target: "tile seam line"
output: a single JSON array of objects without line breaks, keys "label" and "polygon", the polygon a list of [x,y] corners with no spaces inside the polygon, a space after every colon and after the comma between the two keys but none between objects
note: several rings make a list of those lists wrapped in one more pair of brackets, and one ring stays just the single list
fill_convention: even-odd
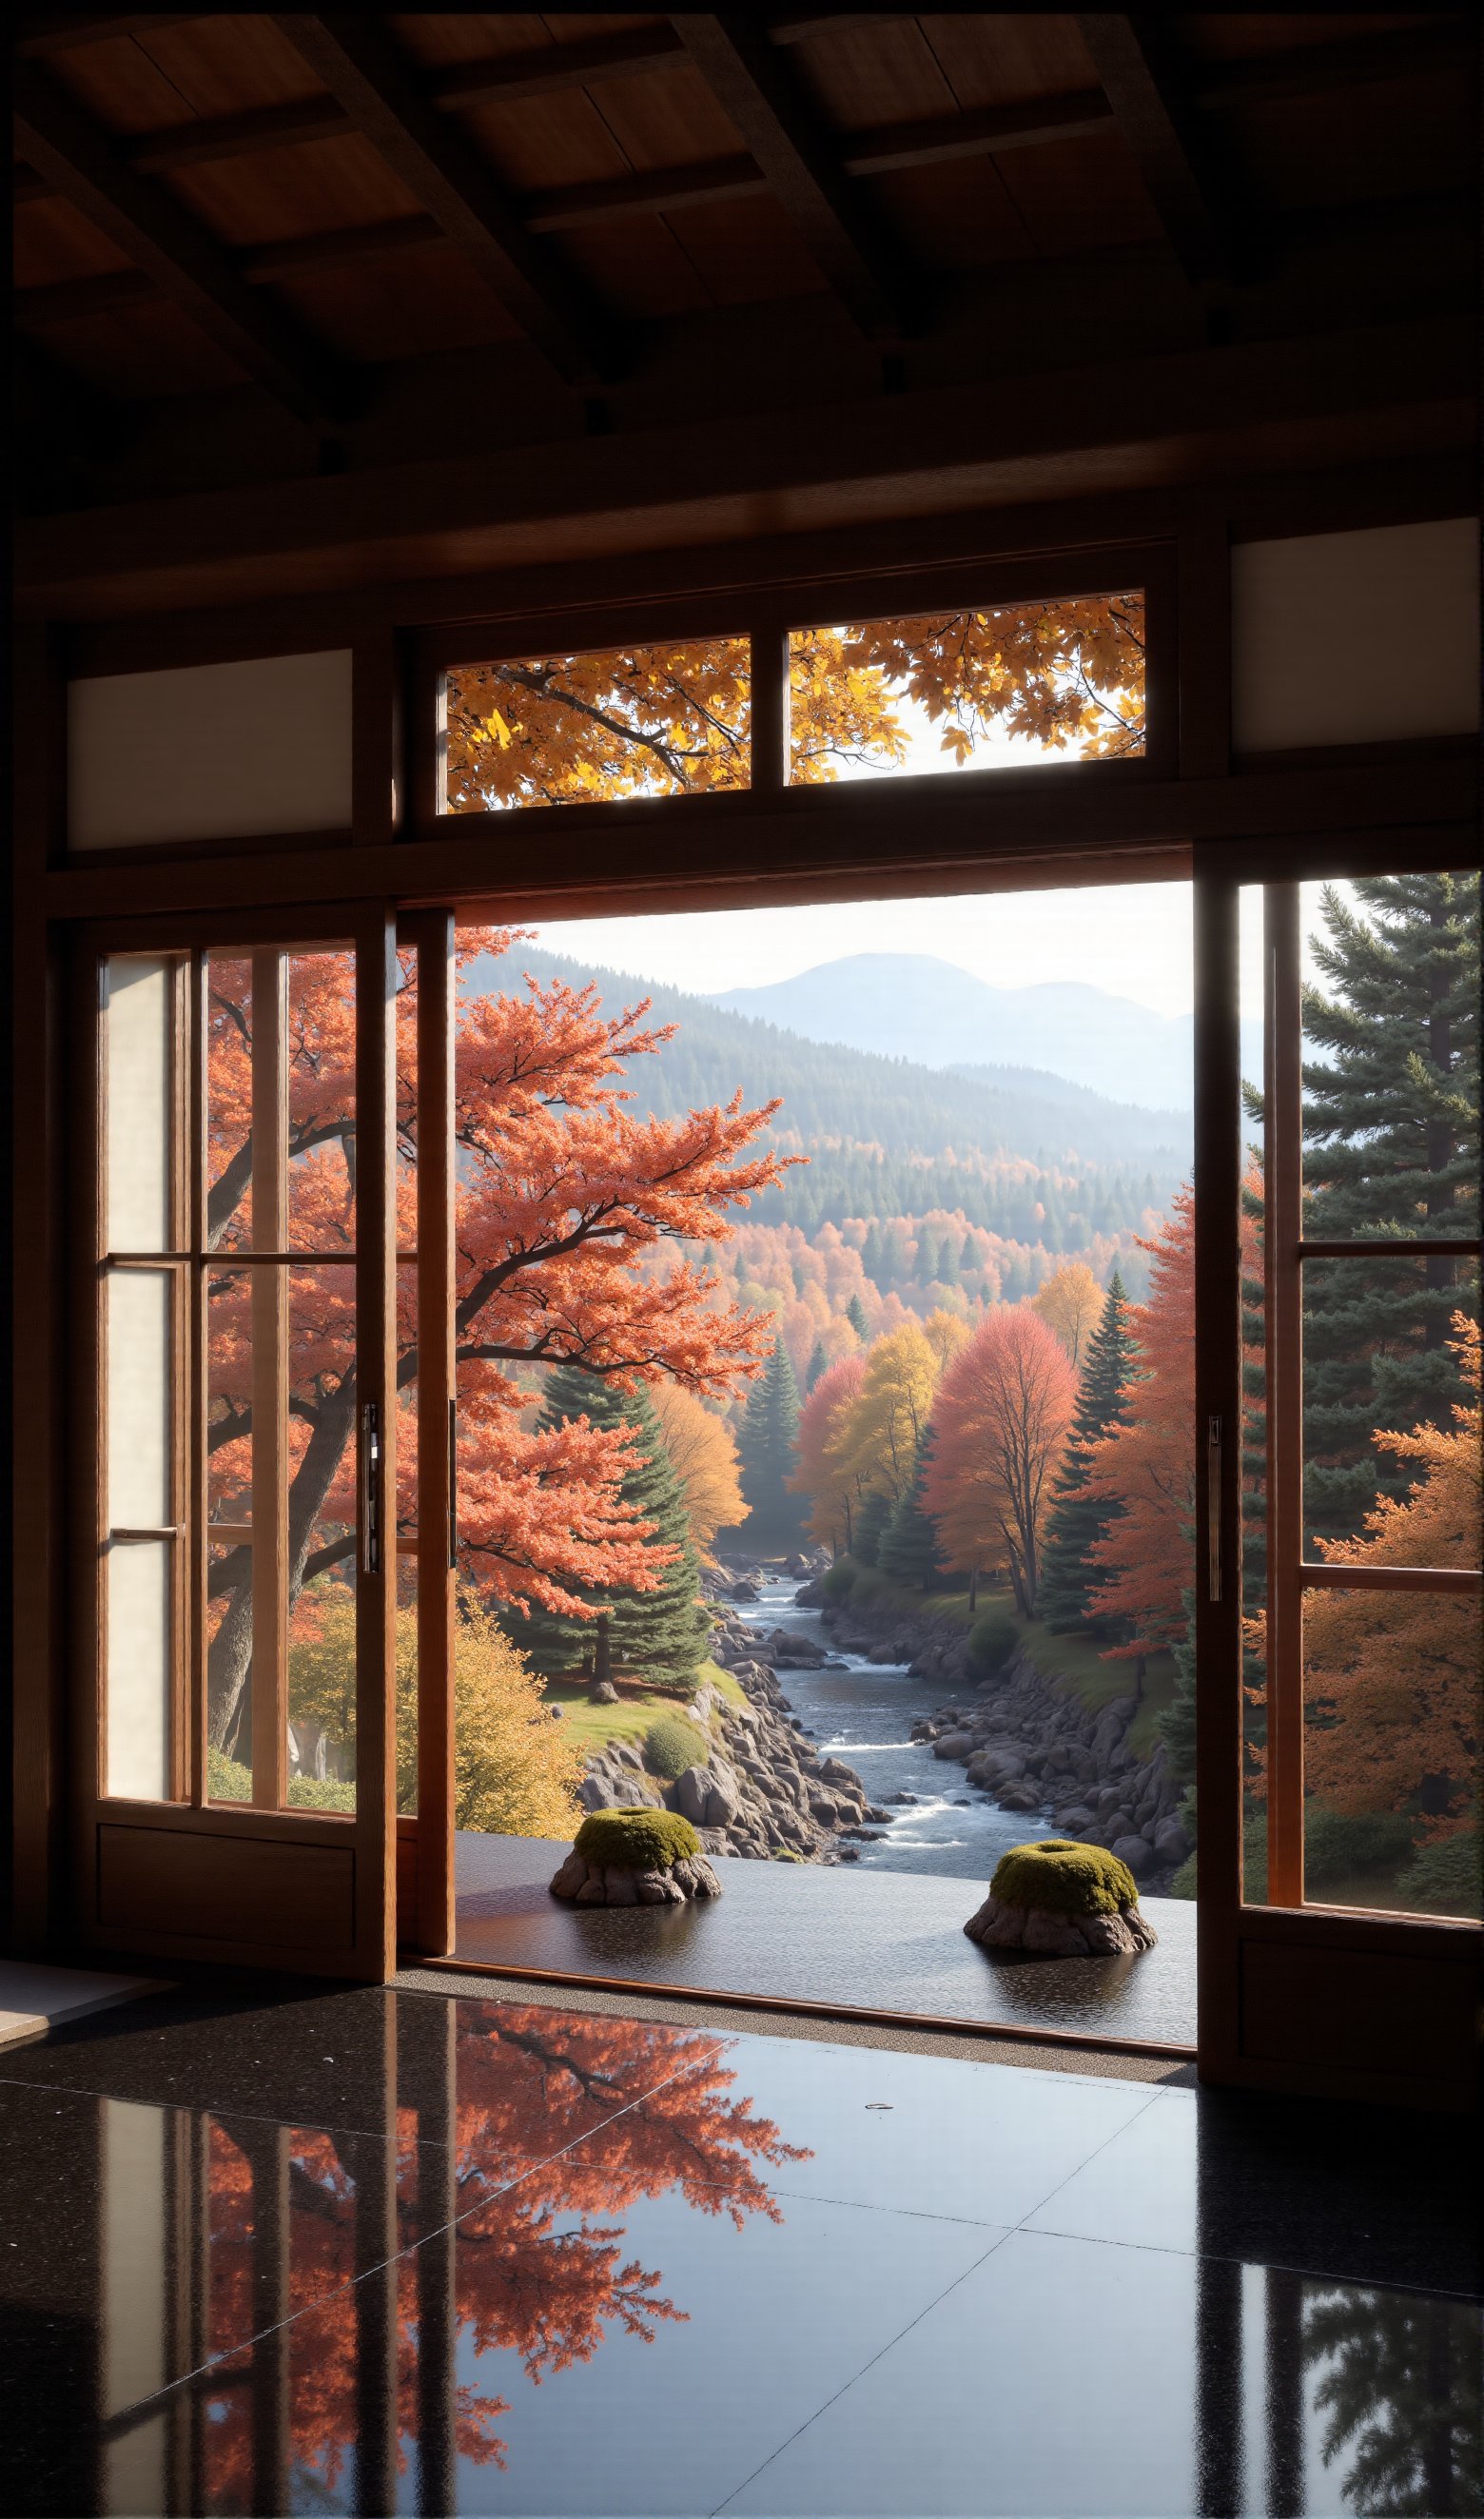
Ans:
[{"label": "tile seam line", "polygon": [[1017,2231],[1024,2229],[1034,2214],[1045,2210],[1066,2188],[1116,2141],[1131,2130],[1164,2094],[1155,2086],[1141,2104],[1134,2108],[1122,2124],[1112,2132],[1081,2158],[1072,2170],[1055,2184],[1049,2191],[1011,2227]]},{"label": "tile seam line", "polygon": [[1030,2229],[1027,2222],[1014,2226],[1015,2232],[1032,2238],[1050,2237],[1080,2245],[1090,2245],[1200,2262],[1283,2273],[1308,2282],[1461,2301],[1471,2305],[1484,2303],[1484,2284],[1470,2289],[1396,2276],[1361,2276],[1322,2270],[1269,2257],[1247,2257],[1210,2248],[1182,2248],[1083,2232]]},{"label": "tile seam line", "polygon": [[[556,2151],[530,2162],[515,2176],[505,2181],[479,2201],[447,2222],[436,2225],[403,2247],[330,2289],[286,2318],[240,2338],[220,2353],[211,2356],[135,2402],[129,2412],[142,2417],[146,2409],[176,2393],[240,2353],[252,2351],[259,2342],[295,2324],[309,2315],[353,2292],[362,2282],[413,2256],[426,2243],[458,2228],[459,2224],[555,2160],[559,2160],[582,2143],[593,2140],[633,2108],[640,2105],[680,2075],[678,2070],[605,2120],[603,2125]],[[71,2094],[82,2099],[111,2096],[85,2091]],[[284,2125],[286,2120],[254,2118],[251,2122]],[[185,2103],[149,2101],[133,2103],[161,2106]],[[228,2111],[239,2116],[248,2116],[248,2111]],[[53,2086],[25,2085],[29,2088],[47,2089]],[[384,2142],[391,2140],[383,2134],[379,2139]],[[357,2130],[342,2128],[347,2133]]]},{"label": "tile seam line", "polygon": [[940,2305],[1015,2234],[1014,2228],[1004,2228],[997,2239],[930,2300],[815,2409],[749,2474],[741,2479],[722,2502],[717,2503],[709,2519],[720,2519],[739,2495],[783,2454],[786,2450],[857,2384],[863,2376],[901,2342],[935,2309]]}]

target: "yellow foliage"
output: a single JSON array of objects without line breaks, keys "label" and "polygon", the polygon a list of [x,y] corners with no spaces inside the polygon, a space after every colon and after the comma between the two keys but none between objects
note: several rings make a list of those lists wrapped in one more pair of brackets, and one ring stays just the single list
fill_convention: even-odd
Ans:
[{"label": "yellow foliage", "polygon": [[878,1491],[897,1499],[910,1483],[915,1472],[918,1442],[925,1430],[940,1369],[939,1356],[915,1320],[875,1343],[868,1351],[863,1386],[838,1439],[837,1457],[844,1474],[862,1498]]},{"label": "yellow foliage", "polygon": [[[587,1761],[543,1701],[543,1683],[477,1595],[462,1591],[455,1623],[455,1818],[457,1827],[483,1833],[537,1836],[569,1836],[582,1817],[576,1793]],[[355,1604],[345,1585],[312,1586],[297,1605],[289,1659],[289,1712],[294,1721],[318,1723],[333,1740],[355,1742]],[[395,1623],[396,1762],[398,1810],[415,1810],[417,1743],[417,1643],[415,1608],[399,1607]]]},{"label": "yellow foliage", "polygon": [[718,1530],[740,1525],[750,1510],[742,1496],[735,1441],[728,1426],[679,1384],[667,1380],[649,1386],[648,1395],[663,1432],[667,1450],[682,1488],[692,1537],[701,1556],[708,1563]]},{"label": "yellow foliage", "polygon": [[1079,1365],[1081,1354],[1100,1319],[1106,1303],[1105,1294],[1090,1266],[1079,1260],[1062,1265],[1046,1280],[1033,1299],[1033,1307],[1061,1341],[1074,1368]]}]

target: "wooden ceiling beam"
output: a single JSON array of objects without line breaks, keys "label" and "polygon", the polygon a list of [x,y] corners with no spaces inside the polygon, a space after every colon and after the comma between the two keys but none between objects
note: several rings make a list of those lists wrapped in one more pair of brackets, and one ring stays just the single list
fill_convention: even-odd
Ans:
[{"label": "wooden ceiling beam", "polygon": [[532,238],[491,165],[469,138],[417,92],[415,71],[371,17],[278,15],[273,22],[295,46],[349,118],[475,267],[510,315],[567,381],[581,386],[600,382],[613,364],[615,343],[611,318],[539,239]]},{"label": "wooden ceiling beam", "polygon": [[1457,18],[1441,22],[1288,49],[1277,54],[1211,64],[1189,73],[1192,100],[1199,109],[1218,111],[1350,89],[1401,77],[1465,68],[1477,58],[1476,26]]},{"label": "wooden ceiling beam", "polygon": [[1233,252],[1223,199],[1205,165],[1200,138],[1192,131],[1189,111],[1166,57],[1159,25],[1145,17],[1079,13],[1076,22],[1123,140],[1138,168],[1157,215],[1187,276],[1196,287],[1226,284],[1232,276]]},{"label": "wooden ceiling beam", "polygon": [[830,133],[758,23],[739,17],[678,15],[672,22],[711,92],[736,129],[785,213],[832,287],[868,339],[893,339],[906,331],[906,277],[869,200],[854,193],[839,162],[839,137]]},{"label": "wooden ceiling beam", "polygon": [[67,95],[30,63],[18,63],[12,80],[18,149],[21,155],[144,272],[161,294],[180,306],[233,360],[300,418],[314,425],[337,416],[345,406],[345,379],[333,361],[276,305],[253,294],[228,255],[172,199],[121,161],[109,136],[87,118]]},{"label": "wooden ceiling beam", "polygon": [[16,57],[24,60],[43,58],[101,42],[125,38],[193,22],[200,13],[179,13],[148,15],[59,11],[45,20],[22,19],[13,46]]}]

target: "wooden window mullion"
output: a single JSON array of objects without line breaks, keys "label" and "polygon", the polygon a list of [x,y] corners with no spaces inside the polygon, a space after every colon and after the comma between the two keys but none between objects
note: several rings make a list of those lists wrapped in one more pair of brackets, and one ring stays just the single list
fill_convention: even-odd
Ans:
[{"label": "wooden window mullion", "polygon": [[[271,1265],[254,1269],[251,1282],[252,1368],[252,1801],[261,1807],[282,1807],[286,1788],[288,1288],[286,1267]],[[286,955],[269,947],[252,952],[252,1134],[251,1217],[253,1242],[259,1250],[282,1252],[287,1247]]]},{"label": "wooden window mullion", "polygon": [[1264,887],[1264,931],[1266,993],[1264,1106],[1264,1263],[1267,1471],[1267,1903],[1289,1908],[1303,1903],[1303,1552],[1302,1284],[1299,1252],[1302,1224],[1302,1111],[1299,886],[1292,881]]}]

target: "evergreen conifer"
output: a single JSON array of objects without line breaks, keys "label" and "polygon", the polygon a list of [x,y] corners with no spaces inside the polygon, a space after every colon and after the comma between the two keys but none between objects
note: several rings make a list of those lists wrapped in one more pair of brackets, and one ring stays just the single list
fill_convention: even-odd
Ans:
[{"label": "evergreen conifer", "polygon": [[[683,1491],[671,1462],[659,1422],[643,1385],[626,1394],[605,1378],[563,1365],[549,1374],[539,1424],[547,1429],[583,1416],[601,1428],[633,1427],[637,1458],[622,1480],[621,1496],[654,1526],[650,1544],[679,1550],[654,1591],[641,1593],[628,1588],[568,1586],[605,1614],[612,1664],[672,1684],[687,1682],[706,1656],[709,1627],[700,1600],[700,1569],[690,1531]],[[539,1670],[547,1675],[582,1668],[595,1652],[598,1625],[532,1603],[529,1619],[511,1618],[508,1629]]]},{"label": "evergreen conifer", "polygon": [[795,1469],[800,1403],[797,1382],[785,1343],[778,1337],[764,1374],[752,1386],[737,1442],[743,1494],[748,1506],[747,1540],[761,1552],[796,1549],[803,1540],[807,1501],[788,1487]]},{"label": "evergreen conifer", "polygon": [[1095,1616],[1089,1599],[1105,1578],[1104,1570],[1090,1561],[1089,1551],[1120,1515],[1118,1505],[1087,1494],[1090,1447],[1114,1426],[1129,1422],[1128,1393],[1135,1343],[1128,1324],[1128,1307],[1121,1280],[1116,1270],[1110,1282],[1101,1320],[1089,1344],[1079,1383],[1070,1439],[1054,1487],[1043,1548],[1038,1599],[1039,1613],[1052,1632],[1085,1631],[1111,1643],[1126,1631],[1121,1620]]},{"label": "evergreen conifer", "polygon": [[929,1592],[947,1570],[940,1553],[936,1524],[924,1509],[923,1492],[931,1452],[932,1431],[930,1426],[919,1440],[913,1478],[896,1503],[881,1534],[877,1560],[881,1572],[894,1584]]},{"label": "evergreen conifer", "polygon": [[816,1339],[808,1360],[806,1377],[806,1392],[811,1392],[822,1374],[827,1368],[828,1360],[822,1340]]},{"label": "evergreen conifer", "polygon": [[851,1553],[860,1564],[873,1568],[878,1565],[881,1541],[894,1510],[894,1500],[886,1492],[878,1490],[871,1493],[863,1500],[854,1517]]},{"label": "evergreen conifer", "polygon": [[870,1343],[870,1334],[865,1310],[858,1293],[852,1293],[847,1310],[847,1316],[863,1347]]},{"label": "evergreen conifer", "polygon": [[[1355,880],[1353,903],[1328,885],[1322,896],[1325,934],[1311,949],[1324,986],[1304,989],[1304,1040],[1323,1054],[1303,1065],[1306,1239],[1475,1238],[1479,1235],[1479,877],[1430,872]],[[1402,1498],[1413,1477],[1408,1463],[1375,1450],[1374,1432],[1448,1423],[1463,1390],[1448,1340],[1450,1319],[1478,1282],[1475,1260],[1378,1258],[1309,1262],[1304,1271],[1305,1510],[1311,1534],[1350,1535],[1380,1493]]]}]

